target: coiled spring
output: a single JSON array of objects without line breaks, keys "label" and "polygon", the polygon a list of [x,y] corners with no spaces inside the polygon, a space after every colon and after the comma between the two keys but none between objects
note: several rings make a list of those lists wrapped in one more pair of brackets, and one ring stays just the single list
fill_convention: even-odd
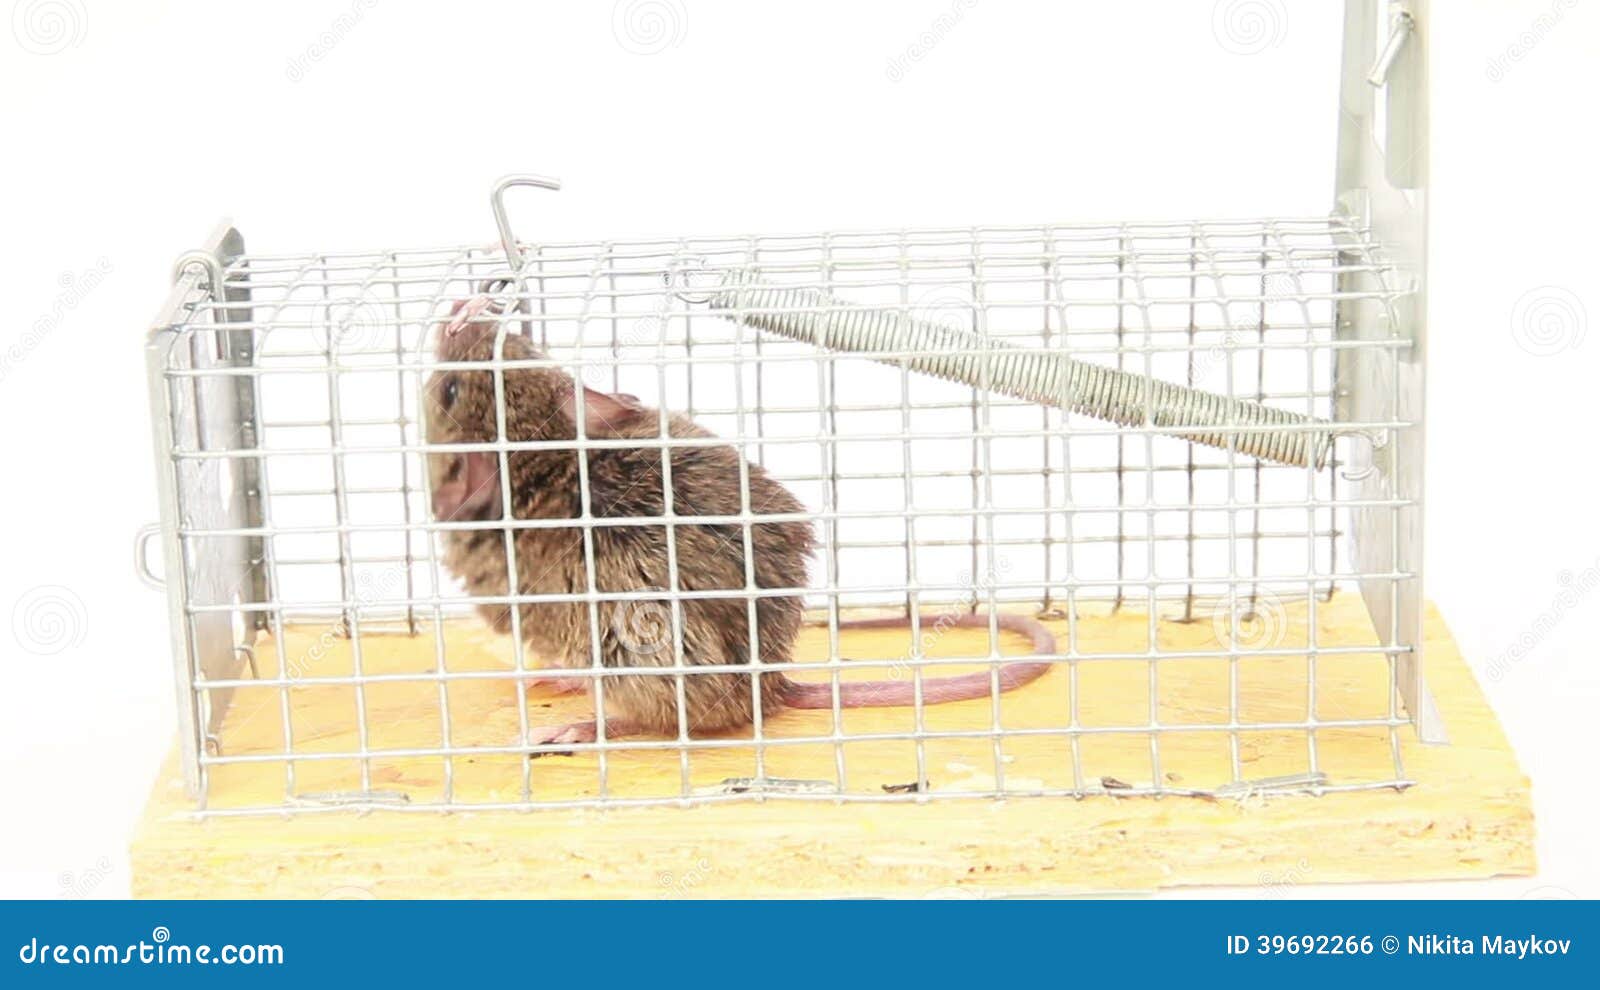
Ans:
[{"label": "coiled spring", "polygon": [[[1074,359],[1063,352],[1026,351],[967,331],[912,317],[899,311],[849,304],[821,290],[759,283],[731,274],[705,300],[710,306],[753,328],[840,352],[905,355],[905,365],[921,373],[1039,403],[1052,405],[1123,426],[1139,426],[1148,425],[1177,438],[1288,465],[1324,467],[1332,446],[1333,425],[1323,420]],[[902,357],[879,359],[898,366]]]}]

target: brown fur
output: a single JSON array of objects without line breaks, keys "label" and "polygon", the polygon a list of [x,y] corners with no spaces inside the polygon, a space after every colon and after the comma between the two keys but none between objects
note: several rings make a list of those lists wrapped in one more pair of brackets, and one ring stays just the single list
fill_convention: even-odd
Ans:
[{"label": "brown fur", "polygon": [[[639,446],[586,452],[591,516],[606,519],[663,515],[662,448],[648,442],[660,435],[658,410],[639,407],[589,436],[640,438]],[[426,392],[426,437],[430,443],[490,442],[497,439],[493,371],[440,370],[431,377]],[[659,524],[593,527],[595,586],[601,593],[669,589],[667,530]],[[576,519],[581,516],[577,451],[566,449],[507,453],[511,497],[505,513],[515,519]],[[673,666],[675,656],[666,595],[649,603],[603,602],[598,605],[600,663],[610,669]],[[577,428],[568,413],[573,379],[558,369],[504,369],[506,440],[574,440]],[[740,454],[730,446],[679,447],[669,451],[674,516],[740,514]],[[588,589],[582,529],[562,527],[513,530],[520,594],[581,593]],[[745,588],[744,536],[741,525],[675,525],[678,586],[685,591]],[[683,657],[686,666],[748,662],[748,598],[682,600]],[[546,664],[572,669],[592,666],[589,605],[576,602],[521,605],[519,616],[523,638]],[[628,721],[644,732],[677,736],[679,721],[676,678],[656,675],[606,677],[603,698],[607,719]],[[804,588],[815,537],[809,522],[752,523],[755,585],[760,588]],[[710,673],[685,677],[686,725],[692,734],[741,727],[753,720],[752,689],[746,674]],[[444,563],[475,596],[507,595],[505,529],[448,532],[444,538]],[[755,598],[761,663],[787,662],[803,617],[799,595]],[[493,361],[495,327],[478,322],[441,336],[439,358],[446,361]],[[751,513],[802,513],[802,505],[757,464],[748,465]],[[768,717],[780,709],[787,680],[780,675],[761,677],[762,713]],[[542,357],[524,337],[507,332],[502,348],[506,361]],[[459,465],[448,452],[428,455],[434,488]],[[672,437],[712,436],[685,417],[673,414],[667,420]],[[502,633],[513,629],[509,607],[485,604],[479,610]]]}]

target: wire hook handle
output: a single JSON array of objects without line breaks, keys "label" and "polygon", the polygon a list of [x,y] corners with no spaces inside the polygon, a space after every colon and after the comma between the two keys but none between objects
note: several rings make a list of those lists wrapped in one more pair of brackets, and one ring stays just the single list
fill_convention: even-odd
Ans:
[{"label": "wire hook handle", "polygon": [[[525,295],[523,274],[524,258],[511,228],[504,201],[505,193],[512,187],[527,186],[557,191],[561,188],[560,180],[529,174],[509,174],[496,181],[491,190],[490,203],[502,247],[509,267],[518,286],[519,295]],[[514,308],[517,312],[528,313],[528,304],[526,298],[519,298]],[[524,336],[532,338],[532,322],[524,319],[522,329]]]},{"label": "wire hook handle", "polygon": [[520,271],[523,259],[507,215],[504,200],[505,192],[513,187],[528,186],[557,191],[561,188],[560,180],[529,174],[511,174],[498,179],[491,190],[491,206],[503,250],[513,271]]}]

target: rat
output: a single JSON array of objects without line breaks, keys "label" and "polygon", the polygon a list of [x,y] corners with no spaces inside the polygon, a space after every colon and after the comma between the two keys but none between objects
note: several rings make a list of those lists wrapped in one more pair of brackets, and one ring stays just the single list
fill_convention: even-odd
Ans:
[{"label": "rat", "polygon": [[[659,444],[663,416],[670,438],[715,436],[685,416],[647,407],[634,396],[591,390],[557,367],[502,368],[507,441],[575,441],[580,413],[588,439],[638,439],[639,445],[585,449],[590,515],[599,520],[664,516],[662,448]],[[433,515],[442,522],[581,518],[582,512],[577,449],[509,450],[503,480],[499,451],[428,453]],[[661,598],[599,602],[600,660],[605,668],[672,667],[667,527],[650,523],[593,526],[594,586],[599,593],[660,592]],[[678,587],[687,591],[746,589],[745,539],[739,524],[694,524],[693,517],[741,514],[741,456],[731,445],[668,447]],[[784,519],[750,524],[754,586],[766,589],[796,589],[795,595],[758,595],[755,606],[760,664],[788,663],[803,619],[808,562],[818,543],[809,520]],[[427,444],[492,443],[498,438],[494,371],[438,368],[429,378],[424,401]],[[576,526],[512,529],[519,594],[581,593],[588,588],[583,528]],[[607,677],[603,692],[605,736],[655,734],[676,737],[680,729],[676,676],[644,674]],[[684,666],[749,663],[748,598],[681,599]],[[590,612],[585,602],[522,603],[519,627],[528,646],[558,668],[592,667]],[[546,358],[526,337],[501,330],[497,321],[481,318],[489,300],[458,301],[440,335],[436,353],[440,362],[494,362],[498,345],[505,362]],[[747,673],[710,672],[683,677],[687,727],[692,735],[736,729],[752,724],[755,702]],[[476,597],[508,595],[505,528],[445,530],[442,562]],[[833,685],[822,682],[797,682],[778,672],[759,675],[762,717],[788,709],[832,709]],[[746,461],[751,515],[802,516],[807,509],[760,465]],[[838,684],[842,708],[910,706],[916,702],[913,683],[887,680]],[[925,680],[921,699],[928,705],[987,697],[992,687],[988,671]],[[595,742],[600,727],[592,720],[530,730],[528,744]],[[1055,654],[1055,638],[1041,623],[1020,615],[996,614],[997,628],[1029,636],[1034,653]],[[1049,661],[1007,662],[997,673],[1001,692],[1029,683],[1050,669]],[[924,627],[990,628],[985,614],[925,616]],[[503,634],[512,629],[509,605],[479,604],[480,614]],[[907,628],[906,618],[842,621],[842,629]],[[640,644],[637,626],[653,624],[666,632]],[[562,688],[579,678],[556,678]]]}]

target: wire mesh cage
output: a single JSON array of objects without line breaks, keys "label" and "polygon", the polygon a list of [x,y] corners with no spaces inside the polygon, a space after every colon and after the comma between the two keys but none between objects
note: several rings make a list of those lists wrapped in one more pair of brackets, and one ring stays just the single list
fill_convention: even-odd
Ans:
[{"label": "wire mesh cage", "polygon": [[[230,227],[185,259],[148,349],[168,586],[188,779],[203,815],[347,808],[447,809],[765,800],[923,801],[947,797],[1215,794],[1407,786],[1398,734],[1431,733],[1418,660],[1420,481],[1419,277],[1409,240],[1420,206],[1397,212],[1377,152],[1341,176],[1341,206],[1330,216],[524,243],[511,236],[497,189],[499,245],[255,256]],[[440,464],[463,450],[429,438],[430,394],[451,370],[490,373],[499,407],[478,449],[508,464],[534,450],[565,450],[586,466],[570,517],[539,520],[505,510],[465,523],[435,512]],[[509,380],[530,368],[565,377],[582,403],[623,396],[659,424],[649,435],[540,441],[508,431]],[[604,699],[632,677],[674,683],[678,731],[554,738],[541,729]],[[768,599],[798,600],[806,622],[787,658],[767,656],[754,620],[743,655],[696,660],[693,623],[709,601],[734,602],[737,623]],[[602,512],[583,488],[608,450],[651,451],[659,515]],[[629,526],[662,532],[666,582],[597,583],[597,537]],[[754,531],[781,521],[806,527],[816,540],[804,581],[790,588],[756,580]],[[696,509],[670,479],[688,448],[731,450],[733,511]],[[732,673],[754,709],[749,724],[702,732],[684,712],[685,681]],[[578,533],[575,587],[531,589],[517,534],[542,527]],[[746,572],[734,585],[695,588],[677,548],[687,530],[715,532]],[[447,547],[477,532],[502,541],[500,593],[471,592]],[[442,330],[467,300],[496,344],[486,361],[442,357]],[[763,710],[763,683],[777,673],[830,688],[832,703],[817,712]],[[593,634],[580,657],[551,657],[537,647],[552,606],[577,610]],[[839,686],[863,675],[908,685],[912,704],[877,711],[844,707]],[[988,677],[982,698],[941,706],[929,686],[965,671]],[[751,504],[756,470],[791,492],[798,510]],[[904,622],[867,652],[849,621],[865,616]],[[1357,596],[1371,621],[1360,633],[1319,619]],[[1370,133],[1372,97],[1346,79],[1347,117]],[[1329,762],[1318,743],[1335,735],[1362,741],[1363,759]],[[1172,752],[1206,753],[1207,779],[1173,773]],[[1045,676],[1013,688],[1001,676],[1018,662],[1044,663]],[[553,673],[582,697],[524,690],[524,681]],[[1265,739],[1292,740],[1292,760],[1256,761]],[[600,643],[621,639],[640,663],[602,662]],[[710,436],[673,432],[655,409],[684,415]],[[1044,622],[1046,639],[1019,637],[1005,615]],[[1370,35],[1372,10],[1352,4],[1354,36]],[[502,637],[472,613],[502,615]],[[1347,74],[1367,48],[1347,43]]]}]

